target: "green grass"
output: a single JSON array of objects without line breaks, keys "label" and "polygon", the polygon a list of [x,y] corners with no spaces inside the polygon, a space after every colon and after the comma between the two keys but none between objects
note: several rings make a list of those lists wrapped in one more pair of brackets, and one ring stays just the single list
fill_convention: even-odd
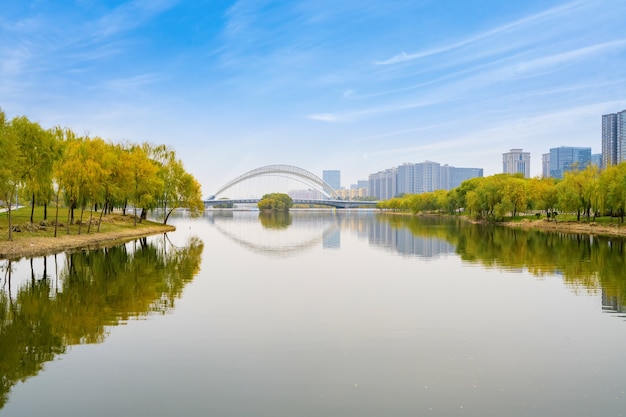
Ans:
[{"label": "green grass", "polygon": [[[56,211],[55,207],[48,207],[47,216],[47,225],[43,226],[40,225],[44,218],[44,207],[35,207],[33,223],[36,227],[29,227],[30,223],[31,207],[24,207],[11,212],[12,222],[12,226],[20,226],[21,232],[13,232],[13,240],[16,241],[31,237],[54,237],[54,223]],[[122,216],[121,212],[114,212],[114,213],[103,216],[100,232],[108,232],[124,230],[134,226],[134,221],[131,215]],[[68,209],[59,207],[58,219],[59,225],[57,229],[57,236],[68,235],[67,223]],[[8,215],[5,211],[0,214],[0,241],[4,241],[8,240]],[[83,214],[83,224],[81,228],[81,234],[86,234],[91,211],[85,210]],[[78,234],[79,228],[78,224],[72,224],[69,228],[69,234],[74,235]],[[155,223],[145,220],[141,223],[137,223],[137,228],[155,225]],[[89,234],[97,233],[98,228],[97,223],[92,223]],[[80,209],[75,209],[74,214],[74,219],[75,223],[80,219]],[[93,212],[93,221],[97,221],[100,217],[100,212]]]}]

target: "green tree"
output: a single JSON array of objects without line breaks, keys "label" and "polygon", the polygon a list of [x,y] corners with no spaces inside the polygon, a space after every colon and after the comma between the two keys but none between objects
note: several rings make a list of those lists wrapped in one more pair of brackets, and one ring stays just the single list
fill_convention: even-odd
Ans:
[{"label": "green tree", "polygon": [[7,212],[8,224],[8,239],[12,241],[12,206],[18,194],[18,188],[21,182],[23,158],[17,143],[12,125],[7,123],[5,114],[0,109],[0,198]]},{"label": "green tree", "polygon": [[282,193],[272,193],[264,195],[258,204],[258,208],[263,211],[286,212],[292,207],[293,201],[289,195]]},{"label": "green tree", "polygon": [[162,194],[163,181],[158,176],[159,167],[154,161],[149,158],[147,148],[142,146],[134,145],[128,151],[128,158],[131,189],[132,189],[132,197],[135,213],[135,226],[137,222],[136,209],[141,207],[140,221],[145,218],[147,209],[155,207],[158,201],[158,195]]},{"label": "green tree", "polygon": [[200,185],[194,177],[184,169],[183,161],[177,159],[174,151],[163,146],[151,147],[151,151],[152,159],[156,162],[159,167],[159,171],[158,175],[163,184],[162,193],[159,197],[160,202],[159,206],[163,209],[163,224],[167,224],[168,219],[172,212],[178,208],[188,208],[192,216],[196,216],[200,214],[204,211],[204,203],[202,199],[201,189]]},{"label": "green tree", "polygon": [[605,211],[612,216],[619,216],[622,223],[624,222],[624,218],[626,211],[626,161],[619,164],[611,166],[602,171],[600,175],[598,188],[603,191],[600,194],[600,209]]},{"label": "green tree", "polygon": [[553,212],[558,202],[558,194],[556,184],[556,180],[553,178],[533,178],[528,183],[528,194],[531,207],[536,210],[545,211],[546,213]]}]

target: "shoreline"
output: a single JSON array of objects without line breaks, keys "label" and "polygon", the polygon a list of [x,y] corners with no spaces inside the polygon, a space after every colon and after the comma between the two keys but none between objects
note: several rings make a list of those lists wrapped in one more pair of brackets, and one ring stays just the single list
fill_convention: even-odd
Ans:
[{"label": "shoreline", "polygon": [[602,236],[609,236],[626,237],[626,227],[619,224],[614,224],[608,225],[593,223],[583,223],[564,221],[560,222],[548,221],[545,219],[533,220],[525,219],[518,222],[490,222],[483,220],[473,220],[464,215],[460,216],[456,216],[447,214],[429,213],[420,213],[416,214],[397,212],[383,212],[387,214],[413,216],[417,217],[422,216],[439,216],[453,218],[458,218],[473,224],[493,225],[497,226],[517,228],[528,230],[533,229],[548,232],[557,232],[575,234],[584,234]]},{"label": "shoreline", "polygon": [[169,225],[159,225],[155,224],[138,228],[130,227],[127,229],[115,231],[85,234],[65,235],[54,237],[31,237],[23,239],[19,241],[0,241],[0,259],[13,260],[18,260],[22,258],[27,258],[50,255],[62,252],[96,249],[112,246],[152,235],[175,231],[176,227]]}]

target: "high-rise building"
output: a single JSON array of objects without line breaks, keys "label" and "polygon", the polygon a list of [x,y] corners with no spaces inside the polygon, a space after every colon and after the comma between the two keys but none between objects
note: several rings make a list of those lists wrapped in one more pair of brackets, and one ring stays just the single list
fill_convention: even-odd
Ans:
[{"label": "high-rise building", "polygon": [[525,152],[521,149],[510,149],[510,152],[506,153],[503,153],[503,173],[514,174],[518,173],[522,173],[526,179],[530,177],[530,152]]},{"label": "high-rise building", "polygon": [[323,180],[334,189],[338,191],[341,187],[340,182],[340,170],[323,170]]},{"label": "high-rise building", "polygon": [[460,168],[447,165],[441,166],[440,183],[441,189],[450,190],[459,187],[463,181],[473,178],[479,177],[483,177],[483,168]]},{"label": "high-rise building", "polygon": [[415,175],[415,164],[411,163],[404,163],[404,164],[396,168],[397,176],[397,195],[406,194],[410,194],[414,193]]},{"label": "high-rise building", "polygon": [[616,122],[617,150],[617,163],[620,163],[626,161],[626,110],[621,110],[623,111],[617,113],[616,118]]},{"label": "high-rise building", "polygon": [[434,191],[442,189],[447,190],[458,187],[462,182],[468,179],[483,176],[483,168],[459,168],[446,165],[441,166],[438,162],[426,161],[421,163],[405,163],[398,167],[376,173],[369,176],[369,195],[374,196],[380,199],[387,199],[404,194],[417,194]]},{"label": "high-rise building", "polygon": [[617,138],[617,113],[608,114],[602,115],[602,166],[607,167],[617,164],[618,158],[617,147],[618,143]]},{"label": "high-rise building", "polygon": [[550,153],[545,153],[547,154],[542,154],[542,178],[546,178],[550,177]]},{"label": "high-rise building", "polygon": [[602,169],[604,168],[602,159],[602,155],[601,153],[591,154],[591,163],[595,165],[599,168]]},{"label": "high-rise building", "polygon": [[371,196],[375,196],[376,198],[386,200],[395,197],[397,193],[397,175],[396,168],[392,168],[369,175],[369,192]]},{"label": "high-rise building", "polygon": [[591,148],[583,147],[568,147],[562,146],[555,148],[550,148],[550,177],[562,179],[565,172],[579,169],[583,169],[591,163]]},{"label": "high-rise building", "polygon": [[430,161],[425,161],[425,162],[416,164],[416,168],[414,172],[414,183],[415,193],[431,192],[442,188],[440,180],[441,176],[441,168],[439,163]]}]

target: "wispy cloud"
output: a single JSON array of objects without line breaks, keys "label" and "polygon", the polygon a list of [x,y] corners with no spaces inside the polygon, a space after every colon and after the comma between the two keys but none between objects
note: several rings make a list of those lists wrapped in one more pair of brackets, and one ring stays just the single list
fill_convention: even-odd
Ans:
[{"label": "wispy cloud", "polygon": [[171,8],[181,0],[135,0],[119,6],[103,16],[95,22],[90,22],[88,26],[92,26],[92,36],[97,39],[105,38],[123,32],[127,32],[145,23],[145,21]]},{"label": "wispy cloud", "polygon": [[587,46],[564,52],[554,54],[526,61],[521,61],[505,70],[515,77],[530,73],[540,71],[544,69],[566,64],[596,54],[604,52],[610,52],[617,53],[626,47],[626,38],[624,38]]},{"label": "wispy cloud", "polygon": [[374,61],[378,65],[391,65],[427,57],[444,53],[472,44],[485,39],[501,35],[504,32],[510,31],[514,29],[519,29],[539,21],[551,18],[555,16],[561,16],[581,7],[590,1],[576,1],[541,12],[498,27],[494,28],[460,41],[439,47],[412,53],[408,53],[404,51],[390,58],[384,60]]},{"label": "wispy cloud", "polygon": [[321,113],[317,114],[312,114],[306,117],[309,118],[307,119],[325,122],[336,122],[343,121],[346,119],[345,118],[339,115],[334,114],[330,113]]},{"label": "wispy cloud", "polygon": [[154,74],[142,74],[136,76],[124,78],[120,78],[108,80],[104,83],[105,87],[110,90],[126,92],[130,90],[136,90],[147,85],[153,84],[161,80],[161,77]]}]

